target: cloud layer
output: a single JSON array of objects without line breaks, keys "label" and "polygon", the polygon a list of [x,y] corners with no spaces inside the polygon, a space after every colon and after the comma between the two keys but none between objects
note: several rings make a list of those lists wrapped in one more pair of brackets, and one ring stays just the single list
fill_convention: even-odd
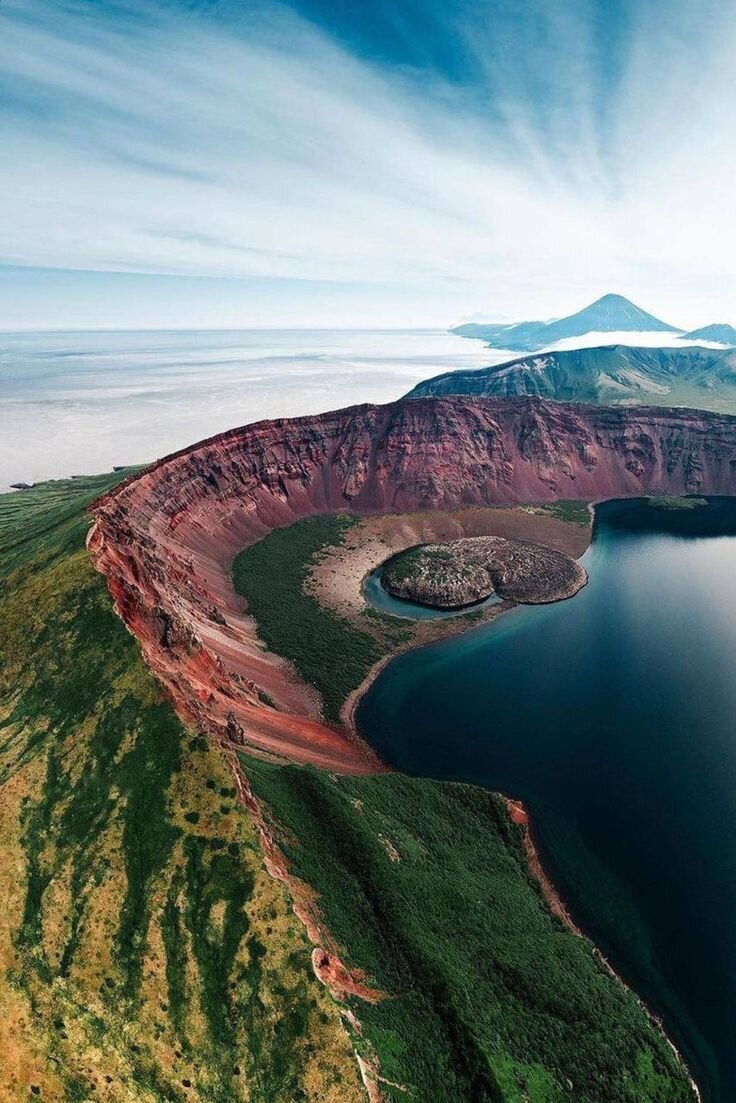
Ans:
[{"label": "cloud layer", "polygon": [[442,320],[460,310],[508,317],[567,311],[605,290],[621,290],[683,323],[736,318],[732,193],[736,170],[736,103],[732,91],[736,38],[732,7],[713,3],[530,3],[521,18],[510,4],[395,4],[359,25],[339,6],[327,17],[315,2],[300,8],[250,4],[245,16],[229,5],[53,3],[48,0],[5,0],[0,9],[0,139],[4,151],[0,259],[6,265],[247,280],[254,299],[301,318],[307,301],[328,325],[331,306],[354,297],[354,317],[395,319],[397,301],[407,321]]}]

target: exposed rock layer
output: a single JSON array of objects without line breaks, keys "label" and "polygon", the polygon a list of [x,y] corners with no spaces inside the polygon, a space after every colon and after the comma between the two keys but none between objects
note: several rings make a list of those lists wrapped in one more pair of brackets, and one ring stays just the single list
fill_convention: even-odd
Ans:
[{"label": "exposed rock layer", "polygon": [[396,556],[384,567],[381,583],[388,592],[399,598],[442,609],[460,608],[483,600],[495,592],[502,598],[522,603],[539,604],[562,600],[576,594],[587,582],[587,573],[575,560],[561,552],[532,543],[508,540],[493,536],[479,536],[438,544],[421,545]]},{"label": "exposed rock layer", "polygon": [[225,741],[336,770],[369,772],[382,767],[370,750],[322,722],[316,696],[281,659],[264,651],[255,626],[232,587],[229,568],[235,552],[272,529],[314,512],[344,510],[362,513],[550,501],[559,498],[596,499],[652,493],[735,493],[736,418],[687,410],[567,406],[533,398],[484,400],[450,397],[397,403],[381,407],[362,406],[313,417],[265,422],[230,431],[166,458],[98,501],[88,544],[98,566],[106,575],[119,613],[140,641],[147,661],[169,688],[179,713]]}]

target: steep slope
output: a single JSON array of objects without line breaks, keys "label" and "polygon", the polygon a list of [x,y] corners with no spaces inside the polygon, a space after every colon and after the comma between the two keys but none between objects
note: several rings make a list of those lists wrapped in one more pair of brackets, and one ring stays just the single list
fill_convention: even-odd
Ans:
[{"label": "steep slope", "polygon": [[736,328],[728,324],[723,323],[721,324],[713,324],[697,329],[691,331],[682,335],[683,340],[696,340],[711,341],[730,346],[736,346]]},{"label": "steep slope", "polygon": [[651,493],[733,493],[736,419],[681,410],[567,406],[536,399],[470,399],[459,396],[401,402],[381,407],[362,406],[314,417],[261,423],[228,432],[164,460],[103,498],[97,507],[89,545],[99,568],[105,573],[120,615],[139,638],[149,665],[168,686],[182,718],[227,739],[340,771],[372,772],[380,767],[372,753],[323,721],[317,697],[282,660],[264,651],[254,624],[233,590],[230,567],[235,553],[264,534],[311,513],[344,510],[360,513],[483,504],[511,504],[567,498],[591,499]]},{"label": "steep slope", "polygon": [[363,1103],[366,1096],[338,1007],[312,970],[312,943],[293,909],[286,887],[268,873],[256,823],[238,798],[230,764],[220,750],[182,725],[114,610],[108,590],[85,550],[89,504],[123,475],[50,483],[0,499],[0,893],[0,1098],[5,1103],[81,1103],[96,1099],[104,1103]]},{"label": "steep slope", "polygon": [[510,325],[471,323],[452,328],[457,335],[484,340],[491,347],[520,351],[530,351],[551,345],[558,341],[576,337],[593,332],[677,332],[677,328],[655,317],[622,296],[614,294],[607,294],[588,306],[569,316],[549,322],[523,322]]},{"label": "steep slope", "polygon": [[[0,502],[0,810],[2,921],[0,925],[0,1097],[9,1101],[134,1103],[339,1103],[426,1100],[438,1103],[564,1103],[573,1091],[577,1103],[695,1103],[688,1077],[654,1023],[591,950],[553,915],[527,862],[531,849],[522,810],[483,790],[385,774],[352,777],[258,760],[182,725],[114,612],[109,592],[83,549],[90,501],[116,481],[110,476],[38,487]],[[346,972],[321,940],[332,931],[353,972]]]},{"label": "steep slope", "polygon": [[615,345],[605,347],[559,351],[524,357],[496,366],[469,371],[450,372],[419,383],[406,397],[420,397],[454,394],[500,397],[535,395],[560,401],[604,403],[655,403],[659,405],[691,405],[697,408],[736,409],[736,353],[730,350],[714,350],[696,346],[683,348],[656,348]]}]

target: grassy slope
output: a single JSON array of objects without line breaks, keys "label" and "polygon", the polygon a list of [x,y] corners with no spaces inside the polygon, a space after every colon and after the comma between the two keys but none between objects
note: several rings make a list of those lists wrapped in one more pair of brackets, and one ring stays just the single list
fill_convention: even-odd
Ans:
[{"label": "grassy slope", "polygon": [[590,524],[591,516],[588,502],[576,499],[561,499],[555,502],[548,503],[534,508],[540,512],[547,513],[564,521],[576,524],[586,525]]},{"label": "grassy slope", "polygon": [[[578,1103],[669,1103],[692,1098],[686,1079],[669,1049],[629,993],[609,976],[586,942],[565,931],[549,914],[528,871],[518,834],[497,797],[476,788],[391,776],[342,780],[298,767],[277,767],[243,759],[253,787],[269,807],[295,871],[317,889],[328,924],[355,964],[391,997],[359,1012],[366,1034],[380,1055],[384,1077],[410,1088],[409,1098],[435,1103],[574,1100]],[[312,517],[271,535],[238,557],[235,582],[246,595],[271,648],[294,659],[302,674],[321,688],[328,683],[333,715],[369,660],[376,658],[376,641],[335,614],[321,609],[301,587],[313,557],[328,543],[340,539],[348,520]],[[317,638],[320,647],[302,650],[303,643]],[[408,1098],[404,1092],[386,1088],[397,1099]]]},{"label": "grassy slope", "polygon": [[251,824],[234,799],[233,779],[217,751],[182,727],[140,658],[137,645],[114,614],[104,580],[94,572],[83,546],[87,523],[83,507],[122,475],[50,484],[0,499],[0,897],[0,1099],[170,1101],[291,1103],[307,1100],[341,1103],[365,1098],[336,1007],[311,972],[309,943],[281,888],[266,874]]},{"label": "grassy slope", "polygon": [[246,598],[249,610],[257,621],[262,638],[271,650],[293,662],[305,679],[320,691],[327,720],[338,722],[341,706],[350,692],[358,688],[371,668],[386,651],[386,641],[396,646],[411,635],[395,618],[371,610],[363,630],[346,631],[345,621],[303,591],[313,559],[325,548],[340,543],[356,519],[343,515],[315,515],[285,529],[275,530],[264,539],[246,548],[234,559],[233,572],[235,589]]},{"label": "grassy slope", "polygon": [[[0,1099],[348,1101],[363,1097],[334,1006],[309,970],[309,948],[282,890],[266,874],[247,816],[233,803],[232,782],[217,752],[182,728],[142,663],[135,643],[114,615],[103,580],[95,574],[83,549],[84,505],[114,479],[47,485],[0,501]],[[597,965],[589,946],[560,929],[544,908],[513,829],[495,796],[469,788],[394,777],[337,780],[311,770],[279,768],[244,758],[245,771],[267,802],[296,870],[319,891],[326,916],[354,964],[361,966],[391,995],[376,1006],[357,1010],[381,1059],[382,1073],[414,1090],[395,1098],[437,1102],[565,1099],[675,1103],[690,1096],[667,1048],[630,998]],[[373,653],[339,617],[326,624],[298,585],[273,592],[259,613],[273,645],[287,654],[293,635],[319,629],[325,678],[331,684],[348,657],[351,673],[335,693],[334,708]],[[276,536],[288,537],[280,547],[279,570],[302,579],[318,539],[275,534],[262,543],[262,588],[271,582],[274,560],[266,553]]]}]

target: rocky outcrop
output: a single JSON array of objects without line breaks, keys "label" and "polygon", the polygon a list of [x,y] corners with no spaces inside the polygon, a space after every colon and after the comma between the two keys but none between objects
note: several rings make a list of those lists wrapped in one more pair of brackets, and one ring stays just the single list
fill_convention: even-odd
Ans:
[{"label": "rocky outcrop", "polygon": [[646,494],[732,494],[736,488],[736,418],[685,410],[567,406],[534,398],[485,400],[449,397],[400,402],[382,407],[362,406],[313,417],[265,422],[230,431],[167,458],[125,482],[96,503],[88,545],[99,569],[105,573],[120,616],[139,639],[148,663],[168,687],[180,715],[226,742],[339,771],[373,771],[382,767],[371,751],[322,721],[318,699],[285,662],[264,650],[255,626],[232,587],[229,567],[236,551],[273,529],[315,512],[346,510],[362,513],[551,501],[557,498],[595,499]]},{"label": "rocky outcrop", "polygon": [[441,609],[461,608],[482,601],[495,593],[502,598],[519,603],[542,604],[566,599],[578,592],[587,583],[587,573],[581,565],[564,553],[536,544],[493,536],[478,536],[437,544],[419,545],[395,556],[385,564],[380,581],[387,591],[398,598]]}]

